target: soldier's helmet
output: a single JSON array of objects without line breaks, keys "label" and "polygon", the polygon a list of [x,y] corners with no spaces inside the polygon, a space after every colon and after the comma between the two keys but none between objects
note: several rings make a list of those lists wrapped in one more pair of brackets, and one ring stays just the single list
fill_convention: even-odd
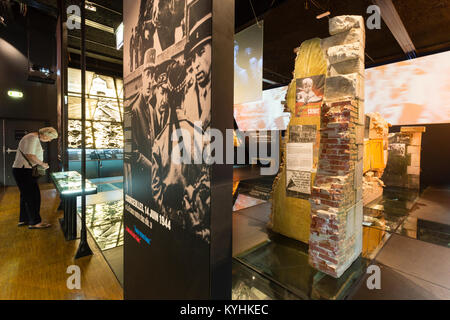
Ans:
[{"label": "soldier's helmet", "polygon": [[212,39],[212,25],[211,0],[197,0],[191,4],[188,8],[188,18],[189,34],[188,41],[185,48],[185,55],[186,59],[191,58],[196,49],[203,45]]}]

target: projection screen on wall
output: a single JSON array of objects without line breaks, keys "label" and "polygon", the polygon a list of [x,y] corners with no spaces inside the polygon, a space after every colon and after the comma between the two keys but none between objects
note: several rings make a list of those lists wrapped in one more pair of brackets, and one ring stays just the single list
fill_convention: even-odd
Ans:
[{"label": "projection screen on wall", "polygon": [[286,130],[288,124],[290,119],[290,112],[285,112],[283,102],[285,99],[288,86],[281,87],[263,91],[263,98],[259,101],[240,104],[234,104],[234,116],[237,124],[240,131],[263,131]]},{"label": "projection screen on wall", "polygon": [[262,100],[262,80],[263,42],[263,26],[262,21],[240,32],[235,35],[234,44],[234,103],[239,104],[259,101]]},{"label": "projection screen on wall", "polygon": [[391,125],[400,125],[446,123],[450,123],[450,51],[446,52],[377,67],[366,70],[365,86],[366,90],[365,99],[365,112],[379,112]]}]

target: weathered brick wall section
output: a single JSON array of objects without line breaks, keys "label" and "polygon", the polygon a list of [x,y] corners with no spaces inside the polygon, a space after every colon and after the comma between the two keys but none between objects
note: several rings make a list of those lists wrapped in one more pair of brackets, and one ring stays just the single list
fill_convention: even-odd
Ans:
[{"label": "weathered brick wall section", "polygon": [[317,175],[313,186],[311,201],[311,221],[309,248],[309,260],[311,265],[317,269],[336,278],[340,277],[362,252],[362,224],[363,214],[362,191],[364,128],[364,48],[365,38],[363,17],[357,16],[340,16],[330,19],[330,37],[322,40],[322,48],[326,53],[329,65],[325,88],[325,102],[321,112],[322,121],[321,128],[321,148]]}]

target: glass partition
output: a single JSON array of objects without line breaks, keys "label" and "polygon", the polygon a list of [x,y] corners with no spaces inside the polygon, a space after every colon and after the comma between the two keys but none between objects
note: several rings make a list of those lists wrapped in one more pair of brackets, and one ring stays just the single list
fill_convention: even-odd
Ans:
[{"label": "glass partition", "polygon": [[[99,178],[104,177],[99,173],[107,171],[117,173],[122,172],[123,162],[123,147],[124,143],[123,122],[123,80],[118,78],[102,75],[87,70],[86,75],[86,148],[89,149],[87,153],[87,160],[100,162],[96,167],[102,168],[104,164],[102,161],[113,160],[117,160],[107,165],[117,167],[113,170],[92,170],[91,178]],[[80,151],[82,142],[81,101],[81,70],[68,68],[68,139],[69,159],[69,169],[78,170],[79,165],[77,162],[81,161]],[[96,171],[100,174],[97,177]]]}]

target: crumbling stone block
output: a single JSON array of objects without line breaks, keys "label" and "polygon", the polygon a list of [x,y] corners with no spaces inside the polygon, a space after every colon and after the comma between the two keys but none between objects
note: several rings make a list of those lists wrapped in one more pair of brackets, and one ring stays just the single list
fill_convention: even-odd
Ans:
[{"label": "crumbling stone block", "polygon": [[358,42],[363,49],[365,46],[365,33],[363,29],[359,28],[351,28],[350,30],[336,34],[321,40],[321,44],[322,50],[326,53],[330,47],[352,43]]},{"label": "crumbling stone block", "polygon": [[366,76],[365,75],[365,67],[364,60],[360,58],[355,58],[355,59],[343,61],[341,62],[335,63],[329,66],[328,75],[330,77],[346,74],[356,73],[362,77]]},{"label": "crumbling stone block", "polygon": [[337,99],[348,98],[364,100],[364,91],[363,84],[361,76],[356,73],[345,75],[340,75],[326,78],[325,93],[326,99]]},{"label": "crumbling stone block", "polygon": [[360,46],[358,42],[353,43],[341,45],[330,47],[327,52],[328,58],[330,64],[335,64],[346,61],[351,60],[360,59],[364,59],[364,48]]},{"label": "crumbling stone block", "polygon": [[329,31],[330,35],[334,35],[343,32],[347,31],[353,28],[358,28],[363,29],[364,27],[364,19],[362,16],[350,15],[345,15],[341,16],[338,16],[334,17],[329,20]]}]

